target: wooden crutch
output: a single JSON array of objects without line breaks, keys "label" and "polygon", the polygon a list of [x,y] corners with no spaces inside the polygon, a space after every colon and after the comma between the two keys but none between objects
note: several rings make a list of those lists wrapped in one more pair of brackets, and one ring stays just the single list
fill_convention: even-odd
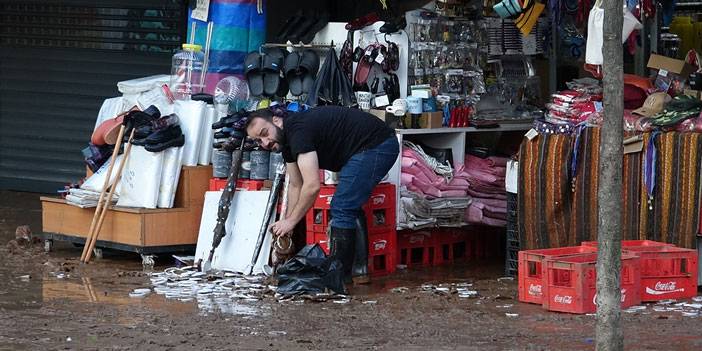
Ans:
[{"label": "wooden crutch", "polygon": [[[92,236],[103,206],[103,201],[104,199],[110,184],[110,180],[114,165],[118,156],[120,150],[125,129],[125,125],[121,125],[118,134],[118,138],[110,162],[97,205],[90,227],[82,253],[80,261],[83,262],[87,254],[87,248]],[[124,158],[121,163],[124,164]]]},{"label": "wooden crutch", "polygon": [[133,136],[136,128],[133,128],[130,135],[124,154],[123,159],[118,168],[116,178],[114,184],[111,186],[100,215],[91,238],[90,243],[86,243],[87,249],[85,259],[81,262],[87,263],[90,259],[102,226],[106,213],[110,206],[112,198],[121,179],[123,169],[128,160],[132,145]]}]

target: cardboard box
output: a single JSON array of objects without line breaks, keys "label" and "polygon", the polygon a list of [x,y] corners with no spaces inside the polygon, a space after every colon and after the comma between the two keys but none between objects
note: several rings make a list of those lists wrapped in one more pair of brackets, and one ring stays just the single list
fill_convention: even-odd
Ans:
[{"label": "cardboard box", "polygon": [[687,80],[689,75],[695,70],[694,67],[686,63],[685,61],[671,58],[661,55],[651,54],[647,65],[649,68],[661,70],[662,69],[680,76],[683,80]]},{"label": "cardboard box", "polygon": [[[421,129],[441,128],[443,121],[443,112],[438,111],[436,112],[423,112],[419,118],[418,122]],[[411,114],[407,113],[405,116],[404,123],[406,128],[410,128],[412,124],[411,123]]]},{"label": "cardboard box", "polygon": [[369,112],[377,117],[382,120],[385,121],[385,113],[386,113],[384,109],[371,109]]}]

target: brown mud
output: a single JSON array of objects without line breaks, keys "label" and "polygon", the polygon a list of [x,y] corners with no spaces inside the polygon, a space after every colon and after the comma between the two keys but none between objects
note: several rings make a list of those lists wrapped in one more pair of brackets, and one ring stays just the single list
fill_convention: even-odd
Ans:
[{"label": "brown mud", "polygon": [[[374,280],[369,286],[353,287],[350,303],[342,304],[331,302],[289,301],[279,302],[271,297],[255,302],[241,302],[205,311],[199,308],[197,302],[174,301],[155,294],[142,298],[130,298],[128,294],[132,289],[151,286],[137,255],[107,252],[103,258],[86,265],[78,264],[81,249],[66,243],[56,243],[52,253],[45,254],[40,244],[24,246],[18,251],[4,244],[14,239],[16,226],[27,225],[35,232],[41,231],[41,212],[37,194],[0,192],[0,350],[215,350],[234,349],[257,350],[328,350],[333,349],[376,350],[593,350],[595,316],[554,313],[542,310],[540,306],[520,303],[516,300],[516,281],[501,280],[503,265],[498,261],[475,262],[433,269],[402,271],[390,277]],[[702,317],[685,317],[677,312],[654,312],[650,309],[640,313],[623,313],[625,347],[629,350],[702,350]],[[423,291],[420,286],[427,284],[472,283],[471,289],[478,290],[479,298],[469,298]],[[167,257],[159,257],[155,270],[160,270],[174,263]]]}]

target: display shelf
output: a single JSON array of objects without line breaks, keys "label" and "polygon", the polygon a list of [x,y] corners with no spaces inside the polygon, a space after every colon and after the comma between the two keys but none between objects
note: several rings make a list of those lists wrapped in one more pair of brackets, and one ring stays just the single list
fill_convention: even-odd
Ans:
[{"label": "display shelf", "polygon": [[[410,129],[396,129],[396,136],[400,144],[402,144],[406,136],[411,136],[412,140],[419,140],[426,145],[433,148],[442,149],[450,148],[452,151],[453,159],[451,164],[454,169],[463,165],[465,157],[466,147],[466,141],[469,134],[480,133],[488,133],[518,131],[526,131],[533,127],[531,123],[521,123],[519,124],[505,124],[497,128],[477,128],[473,127],[459,128]],[[396,185],[396,212],[399,216],[400,210],[400,201],[401,155],[399,155],[395,163],[388,173],[388,181]]]},{"label": "display shelf", "polygon": [[469,133],[492,132],[518,131],[529,130],[534,125],[531,123],[522,123],[516,124],[505,124],[495,128],[479,128],[473,127],[451,128],[416,129],[396,129],[397,134],[407,135],[428,134],[457,133]]}]

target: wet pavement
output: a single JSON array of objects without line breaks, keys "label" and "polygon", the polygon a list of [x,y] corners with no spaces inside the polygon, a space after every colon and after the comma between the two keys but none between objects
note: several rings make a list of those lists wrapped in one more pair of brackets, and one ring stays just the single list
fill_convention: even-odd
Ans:
[{"label": "wet pavement", "polygon": [[[373,280],[372,285],[353,287],[349,297],[321,302],[312,300],[278,300],[274,293],[264,292],[254,298],[231,297],[215,286],[206,286],[187,297],[168,296],[166,284],[153,284],[160,274],[174,263],[169,256],[159,257],[153,272],[143,272],[139,255],[105,251],[104,258],[83,266],[77,261],[82,249],[67,243],[56,243],[51,254],[45,254],[40,244],[18,251],[4,244],[13,238],[17,225],[28,225],[36,233],[41,227],[40,205],[36,194],[0,192],[0,350],[219,350],[223,349],[278,350],[374,349],[401,350],[588,350],[593,349],[595,316],[553,313],[542,310],[540,306],[520,303],[516,299],[516,281],[502,278],[502,261],[484,261],[420,270],[403,270],[389,277]],[[702,316],[683,316],[676,305],[701,303],[689,300],[623,313],[626,350],[702,350]],[[254,288],[264,291],[269,282],[256,280]],[[150,294],[133,294],[139,289],[149,289]]]}]

